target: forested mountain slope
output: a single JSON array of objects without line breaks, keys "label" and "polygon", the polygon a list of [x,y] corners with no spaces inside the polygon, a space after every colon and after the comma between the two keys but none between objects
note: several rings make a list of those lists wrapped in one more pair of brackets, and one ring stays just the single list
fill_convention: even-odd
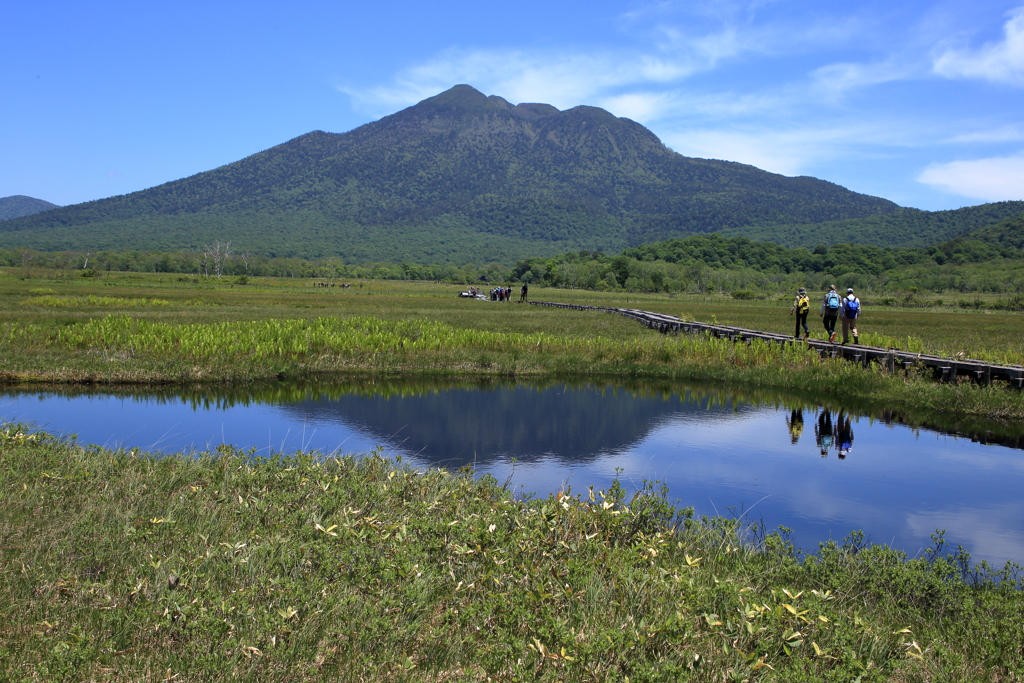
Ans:
[{"label": "forested mountain slope", "polygon": [[8,197],[0,198],[0,221],[13,219],[31,215],[59,207],[57,205],[46,201],[22,195],[14,195]]},{"label": "forested mountain slope", "polygon": [[894,212],[859,218],[800,225],[745,226],[738,228],[728,228],[720,232],[726,236],[739,236],[768,241],[788,247],[813,247],[820,244],[828,245],[849,242],[868,245],[902,247],[927,247],[994,224],[1009,218],[1024,216],[1024,201],[1005,201],[951,210],[930,212],[911,208],[901,208]]},{"label": "forested mountain slope", "polygon": [[1024,259],[1024,215],[1019,215],[988,226],[982,227],[932,248],[937,262],[981,262],[999,259]]},{"label": "forested mountain slope", "polygon": [[224,167],[139,192],[68,207],[0,224],[0,246],[46,249],[197,249],[214,239],[231,240],[237,248],[271,255],[340,256],[347,261],[379,260],[431,262],[505,261],[581,248],[613,251],[662,239],[726,229],[814,223],[896,214],[901,208],[886,200],[855,193],[828,182],[807,177],[788,178],[734,162],[687,158],[670,151],[645,127],[597,108],[582,106],[563,111],[545,104],[513,104],[465,86],[458,86],[405,110],[341,135],[316,131]]}]

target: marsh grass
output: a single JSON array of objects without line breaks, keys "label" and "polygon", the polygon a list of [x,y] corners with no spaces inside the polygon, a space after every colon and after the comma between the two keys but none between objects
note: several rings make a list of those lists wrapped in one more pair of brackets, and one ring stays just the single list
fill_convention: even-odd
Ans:
[{"label": "marsh grass", "polygon": [[30,298],[21,302],[21,306],[42,306],[56,308],[104,308],[131,309],[148,307],[152,308],[169,306],[170,302],[163,299],[129,298],[90,295],[84,296],[62,296],[44,295]]},{"label": "marsh grass", "polygon": [[631,493],[616,482],[606,491],[561,492],[543,499],[518,501],[493,479],[439,470],[415,471],[374,454],[326,459],[312,453],[258,460],[226,446],[210,453],[156,457],[136,451],[88,448],[15,425],[0,427],[0,678],[25,681],[408,680],[720,681],[725,680],[849,681],[1012,680],[1024,670],[1019,631],[1024,605],[1012,566],[1001,572],[973,565],[963,551],[945,552],[940,538],[933,552],[917,559],[864,543],[857,534],[801,563],[784,536],[730,519],[693,519],[689,510],[676,510],[653,483]]},{"label": "marsh grass", "polygon": [[[323,289],[301,281],[254,280],[246,286],[214,281],[186,282],[142,274],[109,278],[46,282],[54,300],[166,301],[168,305],[115,308],[18,305],[40,282],[0,278],[0,303],[15,304],[0,308],[0,382],[242,382],[273,378],[309,378],[371,373],[397,375],[536,377],[548,375],[600,378],[658,378],[799,391],[885,402],[893,409],[1000,419],[1024,419],[1024,397],[999,387],[937,386],[917,375],[888,377],[841,362],[824,362],[800,346],[745,345],[697,337],[659,335],[625,318],[594,311],[567,311],[535,306],[457,299],[458,287],[428,283],[359,282],[350,289]],[[891,311],[867,308],[860,330],[866,343],[915,351],[940,352],[1009,363],[1022,361],[1018,313]],[[531,290],[531,296],[595,305],[634,307],[758,329],[789,331],[788,301],[737,301],[711,297],[617,294],[571,290]],[[971,335],[997,329],[980,344]]]}]

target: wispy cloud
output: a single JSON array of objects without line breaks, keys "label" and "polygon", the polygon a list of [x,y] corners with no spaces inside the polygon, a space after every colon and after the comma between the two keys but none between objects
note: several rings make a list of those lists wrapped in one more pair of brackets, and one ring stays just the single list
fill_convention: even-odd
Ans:
[{"label": "wispy cloud", "polygon": [[677,130],[663,136],[666,144],[679,153],[689,156],[730,160],[748,164],[782,175],[799,175],[815,164],[834,159],[865,155],[863,144],[864,139],[883,139],[887,134],[884,129],[865,124],[857,125],[850,124],[831,127],[810,127],[796,126],[786,129],[780,129],[767,127],[729,130],[707,128],[701,129]]},{"label": "wispy cloud", "polygon": [[1017,200],[1024,199],[1024,154],[1018,154],[1013,156],[951,162],[929,165],[917,178],[919,182],[938,187],[963,196],[988,201]]},{"label": "wispy cloud", "polygon": [[[620,39],[595,45],[568,45],[531,49],[454,46],[401,69],[387,82],[364,88],[342,87],[360,110],[382,116],[463,82],[514,102],[546,102],[563,109],[582,104],[595,105],[648,126],[672,148],[685,155],[738,161],[786,175],[813,173],[836,178],[843,163],[873,159],[902,160],[898,173],[913,193],[925,194],[921,183],[978,199],[997,200],[1020,196],[1020,158],[1004,145],[1024,139],[1024,129],[1009,107],[964,119],[970,106],[949,106],[960,85],[945,78],[981,78],[1002,83],[1024,84],[1024,6],[1003,19],[1003,38],[980,47],[949,43],[951,33],[967,25],[964,12],[947,13],[934,4],[922,10],[896,9],[883,15],[866,8],[846,10],[755,0],[685,0],[636,4],[632,13],[619,17]],[[975,157],[1002,157],[927,166],[936,145],[958,144]]]},{"label": "wispy cloud", "polygon": [[639,86],[677,81],[710,66],[698,62],[668,58],[658,55],[603,51],[564,52],[452,48],[421,64],[405,69],[396,76],[392,84],[365,90],[347,87],[339,88],[366,107],[392,107],[412,104],[461,82],[472,84],[516,102],[529,101],[545,102],[563,108],[593,101],[608,92],[626,86]]},{"label": "wispy cloud", "polygon": [[924,70],[911,61],[903,61],[895,59],[877,63],[837,63],[824,66],[814,70],[810,75],[816,91],[823,97],[832,102],[837,101],[850,91],[890,82],[906,80],[921,74]]},{"label": "wispy cloud", "polygon": [[948,139],[948,142],[960,144],[995,144],[999,143],[1020,141],[1024,140],[1024,132],[1017,126],[1010,125],[992,129],[982,130],[956,135]]},{"label": "wispy cloud", "polygon": [[978,79],[1020,86],[1024,86],[1024,6],[1013,11],[1009,19],[1004,26],[1004,35],[1003,40],[986,44],[976,50],[966,47],[946,49],[934,60],[934,72],[948,78],[959,78]]},{"label": "wispy cloud", "polygon": [[798,25],[787,23],[758,23],[745,16],[761,3],[742,0],[730,3],[710,2],[686,3],[684,15],[700,17],[695,23],[679,19],[679,7],[671,3],[656,3],[639,8],[628,21],[636,23],[646,16],[641,38],[614,49],[584,46],[535,50],[452,47],[397,73],[390,84],[367,88],[339,85],[362,109],[380,111],[410,105],[458,83],[467,83],[514,101],[543,101],[562,108],[619,97],[631,112],[654,111],[666,97],[645,92],[652,86],[677,87],[690,77],[720,68],[722,64],[748,55],[782,54],[793,49],[794,45],[826,40],[823,35],[847,34],[852,30],[844,21]]}]

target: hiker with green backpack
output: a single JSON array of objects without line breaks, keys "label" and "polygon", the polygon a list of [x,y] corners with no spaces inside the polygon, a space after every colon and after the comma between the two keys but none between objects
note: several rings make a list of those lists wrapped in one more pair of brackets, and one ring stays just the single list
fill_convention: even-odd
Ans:
[{"label": "hiker with green backpack", "polygon": [[834,283],[824,297],[819,315],[823,319],[823,323],[827,334],[829,342],[834,342],[836,334],[836,326],[842,304],[841,298],[837,291],[836,286]]},{"label": "hiker with green backpack", "polygon": [[796,315],[796,324],[794,336],[796,339],[800,339],[800,328],[803,327],[805,341],[809,336],[809,329],[807,325],[807,321],[810,305],[805,288],[799,287],[791,312]]}]

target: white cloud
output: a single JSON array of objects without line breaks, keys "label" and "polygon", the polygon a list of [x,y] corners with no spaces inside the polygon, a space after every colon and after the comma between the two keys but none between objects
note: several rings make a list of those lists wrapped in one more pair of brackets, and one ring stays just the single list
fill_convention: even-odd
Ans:
[{"label": "white cloud", "polygon": [[671,149],[687,156],[728,160],[748,164],[779,174],[791,176],[803,174],[817,164],[839,158],[861,155],[864,141],[879,142],[890,132],[862,125],[840,125],[833,128],[807,128],[727,130],[678,130],[664,135],[663,139]]},{"label": "white cloud", "polygon": [[831,100],[837,100],[848,91],[894,81],[912,78],[922,71],[910,62],[888,61],[890,62],[868,64],[856,63],[839,63],[827,65],[814,70],[811,75],[815,88],[821,96]]},{"label": "white cloud", "polygon": [[946,539],[958,544],[961,539],[967,539],[973,556],[985,558],[1019,558],[1024,556],[1024,542],[1019,529],[1009,521],[1019,519],[1022,512],[1020,505],[1004,504],[988,508],[962,508],[941,513],[919,512],[908,515],[906,522],[912,536],[923,538],[929,535],[936,529],[946,529]]},{"label": "white cloud", "polygon": [[929,165],[916,179],[922,183],[940,187],[957,194],[986,201],[1024,200],[1024,153],[1014,156],[953,162]]},{"label": "white cloud", "polygon": [[365,106],[389,109],[410,105],[459,83],[467,83],[493,94],[498,94],[515,103],[526,101],[550,103],[560,108],[566,108],[594,101],[610,91],[627,86],[638,86],[676,81],[703,69],[710,68],[708,64],[647,54],[626,54],[609,51],[581,52],[530,52],[518,50],[450,49],[421,64],[406,69],[395,77],[393,84],[364,90],[342,87],[338,88]]},{"label": "white cloud", "polygon": [[642,123],[660,119],[678,109],[677,97],[670,93],[635,92],[605,97],[597,101],[599,106],[621,117],[625,117]]},{"label": "white cloud", "polygon": [[764,136],[754,133],[712,130],[695,130],[674,133],[663,136],[666,144],[677,152],[686,156],[728,160],[752,165],[768,171],[785,175],[798,175],[809,160],[796,149],[769,139],[779,137],[774,135]]},{"label": "white cloud", "polygon": [[1014,126],[1005,126],[995,129],[983,130],[957,135],[949,139],[948,142],[953,143],[980,143],[984,144],[989,143],[1014,142],[1024,140],[1024,135],[1018,127]]},{"label": "white cloud", "polygon": [[934,73],[950,78],[973,78],[1015,85],[1024,86],[1024,6],[1014,11],[1004,27],[1004,39],[999,42],[988,43],[976,50],[968,48],[949,49],[937,57],[934,63]]}]

